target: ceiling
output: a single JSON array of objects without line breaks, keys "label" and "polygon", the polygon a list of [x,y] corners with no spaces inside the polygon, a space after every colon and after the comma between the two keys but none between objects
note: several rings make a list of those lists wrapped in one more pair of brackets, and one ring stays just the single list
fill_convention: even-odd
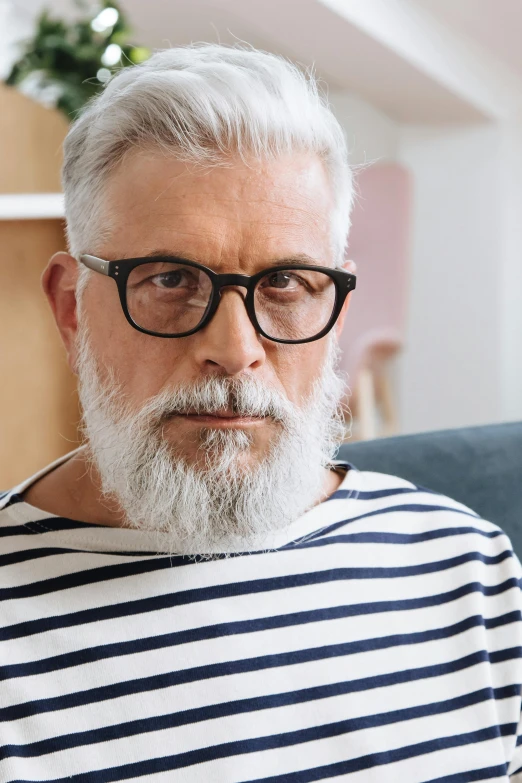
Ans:
[{"label": "ceiling", "polygon": [[476,108],[403,60],[400,56],[316,0],[180,0],[120,0],[128,13],[140,42],[156,47],[185,44],[196,41],[244,42],[286,56],[307,67],[312,66],[331,90],[347,90],[355,92],[400,122],[431,123],[445,121],[460,123],[484,119],[484,115]]},{"label": "ceiling", "polygon": [[508,66],[522,79],[522,0],[415,0],[416,4],[462,35],[472,40],[494,57]]},{"label": "ceiling", "polygon": [[[287,56],[307,67],[313,66],[331,90],[352,90],[399,122],[415,123],[466,122],[482,120],[486,115],[469,100],[404,58],[400,54],[317,0],[120,0],[120,4],[127,12],[135,32],[136,42],[158,48],[200,41],[243,42]],[[522,29],[522,0],[398,0],[413,3],[460,35],[472,39],[492,56],[505,62],[522,78],[522,48],[519,44],[519,33]],[[53,13],[70,13],[73,0],[9,0],[14,14],[32,16],[45,6],[51,6]],[[356,0],[367,4],[370,0]],[[375,5],[382,0],[371,0]]]}]

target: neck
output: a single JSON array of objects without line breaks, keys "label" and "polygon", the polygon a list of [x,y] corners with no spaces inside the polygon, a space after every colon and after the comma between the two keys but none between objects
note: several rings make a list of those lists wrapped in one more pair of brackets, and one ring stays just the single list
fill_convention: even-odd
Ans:
[{"label": "neck", "polygon": [[[120,528],[126,527],[123,513],[117,502],[102,496],[100,477],[96,468],[89,459],[86,447],[82,447],[72,454],[70,458],[30,486],[24,494],[24,500],[31,505],[51,514],[87,523]],[[325,468],[322,492],[315,505],[325,500],[335,492],[344,478],[343,472]]]}]

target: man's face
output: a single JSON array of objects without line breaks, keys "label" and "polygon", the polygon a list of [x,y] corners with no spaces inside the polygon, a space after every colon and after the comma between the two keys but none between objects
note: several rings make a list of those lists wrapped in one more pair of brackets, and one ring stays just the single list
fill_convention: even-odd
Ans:
[{"label": "man's face", "polygon": [[[237,159],[229,165],[203,170],[191,169],[172,158],[154,152],[130,154],[109,181],[106,204],[111,233],[88,250],[108,260],[145,256],[160,252],[199,262],[219,273],[253,274],[276,262],[299,261],[306,257],[316,265],[333,266],[331,234],[332,193],[322,163],[316,157],[295,155],[273,161],[255,162],[248,166]],[[110,368],[132,411],[138,412],[149,400],[160,393],[210,377],[243,378],[249,375],[285,396],[292,404],[300,406],[310,395],[325,363],[328,337],[301,345],[281,345],[259,336],[248,318],[243,301],[244,289],[225,288],[216,314],[205,328],[186,338],[163,339],[141,333],[130,326],[123,315],[114,281],[95,273],[89,280],[81,306],[89,331],[89,347],[103,373],[103,368]],[[199,415],[176,415],[164,424],[162,435],[188,463],[196,460],[201,429],[239,429],[250,433],[252,446],[242,460],[258,462],[267,451],[281,426],[271,418],[222,418]],[[70,346],[71,362],[75,363],[74,346]]]}]

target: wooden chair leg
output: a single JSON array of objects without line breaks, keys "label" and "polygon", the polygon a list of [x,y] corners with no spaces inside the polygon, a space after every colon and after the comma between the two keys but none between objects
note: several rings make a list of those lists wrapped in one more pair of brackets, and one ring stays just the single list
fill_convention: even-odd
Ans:
[{"label": "wooden chair leg", "polygon": [[358,374],[357,385],[357,403],[359,430],[359,438],[362,440],[368,440],[376,438],[377,434],[377,416],[376,399],[375,380],[373,370],[368,367],[362,367]]},{"label": "wooden chair leg", "polygon": [[398,420],[393,391],[390,376],[390,361],[384,361],[375,376],[376,399],[377,405],[381,414],[382,428],[382,436],[387,437],[397,434],[398,430]]}]

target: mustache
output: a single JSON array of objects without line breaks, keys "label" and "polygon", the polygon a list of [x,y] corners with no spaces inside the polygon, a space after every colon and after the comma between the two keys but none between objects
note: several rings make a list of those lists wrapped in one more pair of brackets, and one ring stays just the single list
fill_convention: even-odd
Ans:
[{"label": "mustache", "polygon": [[246,417],[269,418],[285,426],[289,425],[296,418],[296,406],[281,392],[251,377],[235,378],[213,377],[178,386],[173,389],[165,390],[150,400],[142,409],[141,414],[146,419],[161,424],[178,415],[194,414],[199,415],[217,415],[227,413]]}]

